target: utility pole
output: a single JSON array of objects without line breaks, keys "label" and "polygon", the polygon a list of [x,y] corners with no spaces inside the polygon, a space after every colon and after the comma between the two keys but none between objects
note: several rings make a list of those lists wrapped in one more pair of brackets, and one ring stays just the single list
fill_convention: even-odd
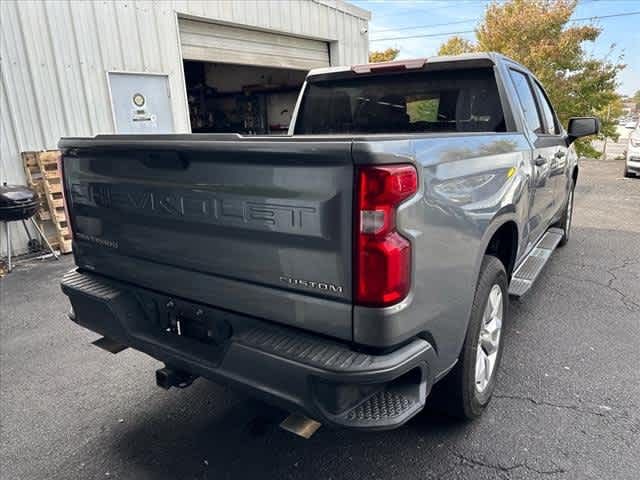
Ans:
[{"label": "utility pole", "polygon": [[[608,138],[605,134],[604,143],[602,157],[602,159],[606,161],[607,159],[607,146]],[[608,123],[610,116],[610,112],[611,106],[609,103],[607,110],[607,115],[606,120]]]}]

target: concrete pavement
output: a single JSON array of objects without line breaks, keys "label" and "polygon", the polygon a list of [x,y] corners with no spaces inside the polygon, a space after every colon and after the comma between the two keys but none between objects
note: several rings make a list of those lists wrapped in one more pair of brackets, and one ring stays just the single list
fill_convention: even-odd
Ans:
[{"label": "concrete pavement", "polygon": [[59,288],[59,276],[73,265],[71,260],[23,263],[0,283],[0,478],[5,479],[289,479],[504,479],[637,479],[640,460],[640,179],[622,179],[622,162],[582,162],[576,197],[573,237],[567,246],[557,251],[532,291],[520,301],[511,301],[511,321],[506,327],[506,345],[495,397],[483,418],[473,423],[456,423],[435,412],[426,412],[399,430],[376,433],[361,433],[321,428],[309,441],[302,440],[276,427],[284,412],[200,379],[190,389],[165,391],[155,387],[154,372],[160,363],[131,349],[114,356],[89,344],[98,336],[66,320],[67,302]]}]

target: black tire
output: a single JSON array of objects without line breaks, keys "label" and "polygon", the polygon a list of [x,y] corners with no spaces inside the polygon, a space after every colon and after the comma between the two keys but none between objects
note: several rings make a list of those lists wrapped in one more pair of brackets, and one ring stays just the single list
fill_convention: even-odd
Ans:
[{"label": "black tire", "polygon": [[625,167],[624,173],[624,177],[629,178],[633,177],[632,176],[631,172]]},{"label": "black tire", "polygon": [[[574,195],[575,185],[573,180],[571,180],[571,183],[568,197],[567,202],[564,207],[563,217],[555,225],[563,230],[563,235],[558,245],[561,247],[567,244],[570,238],[571,229],[573,212],[574,208]],[[572,208],[567,208],[570,206]]]},{"label": "black tire", "polygon": [[450,373],[441,382],[439,394],[442,400],[446,402],[445,408],[453,416],[467,420],[472,420],[480,417],[489,403],[494,390],[503,350],[503,333],[499,334],[499,339],[495,366],[489,382],[481,393],[476,387],[476,357],[479,344],[478,340],[483,322],[483,316],[489,295],[494,285],[498,285],[502,291],[503,324],[507,317],[508,297],[508,286],[506,270],[500,260],[490,255],[485,255],[483,260],[474,298],[470,319],[463,347],[457,363]]}]

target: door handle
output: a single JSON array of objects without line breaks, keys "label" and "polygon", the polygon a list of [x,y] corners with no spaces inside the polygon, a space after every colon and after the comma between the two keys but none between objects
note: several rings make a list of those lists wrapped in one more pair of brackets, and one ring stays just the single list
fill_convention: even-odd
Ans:
[{"label": "door handle", "polygon": [[543,166],[547,163],[547,159],[544,157],[540,155],[538,155],[535,160],[535,162],[534,160],[535,166],[539,167]]}]

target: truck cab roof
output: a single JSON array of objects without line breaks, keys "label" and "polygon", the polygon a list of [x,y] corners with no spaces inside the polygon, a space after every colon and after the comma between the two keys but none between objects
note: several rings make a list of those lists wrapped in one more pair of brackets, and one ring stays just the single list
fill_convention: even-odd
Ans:
[{"label": "truck cab roof", "polygon": [[465,62],[465,66],[483,66],[494,65],[503,62],[507,62],[516,66],[528,73],[532,73],[516,61],[496,52],[480,52],[478,53],[468,53],[457,55],[447,55],[408,59],[396,60],[388,62],[370,63],[366,64],[328,67],[318,68],[310,70],[307,75],[307,79],[319,79],[334,74],[342,74],[352,72],[355,74],[364,73],[373,73],[372,68],[381,72],[385,70],[428,70],[435,66],[439,70],[443,69],[454,68],[461,63]]}]

